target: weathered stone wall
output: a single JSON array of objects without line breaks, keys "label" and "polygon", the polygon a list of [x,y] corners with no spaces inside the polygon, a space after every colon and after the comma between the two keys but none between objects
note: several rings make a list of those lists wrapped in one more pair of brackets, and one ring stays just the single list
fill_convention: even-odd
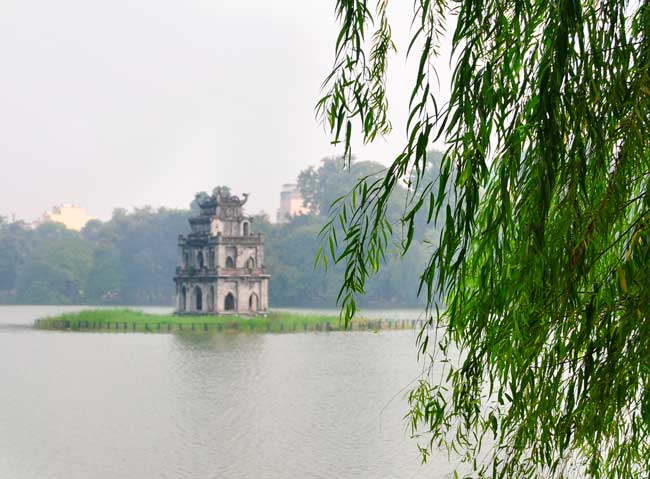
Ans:
[{"label": "weathered stone wall", "polygon": [[255,268],[260,267],[263,263],[264,259],[263,257],[262,248],[255,246],[234,246],[221,244],[215,249],[216,265],[222,268],[225,268],[227,256],[232,256],[235,263],[235,268],[247,268],[247,260],[252,257],[255,261]]},{"label": "weathered stone wall", "polygon": [[239,247],[237,252],[237,256],[236,267],[241,268],[246,268],[248,259],[252,257],[255,262],[255,268],[260,264],[259,259],[257,253],[257,247]]},{"label": "weathered stone wall", "polygon": [[249,302],[250,298],[253,293],[257,295],[259,305],[259,299],[261,295],[261,282],[258,280],[245,280],[240,283],[240,294],[238,299],[239,309],[240,312],[255,313],[260,310],[251,311],[249,307]]},{"label": "weathered stone wall", "polygon": [[[222,278],[211,282],[185,281],[177,283],[176,294],[176,310],[180,312],[193,313],[225,313],[225,300],[229,293],[233,295],[235,308],[232,313],[246,314],[260,312],[266,312],[268,308],[268,278],[246,277],[234,277],[226,279]],[[197,307],[197,288],[201,291],[202,305],[201,311]],[[250,310],[250,299],[252,294],[256,295],[254,302],[258,309]],[[186,291],[186,300],[184,310],[182,303],[182,290],[184,286]]]},{"label": "weathered stone wall", "polygon": [[[253,279],[243,278],[235,278],[231,279],[221,279],[216,297],[217,299],[216,312],[225,312],[225,302],[228,294],[233,294],[235,302],[235,308],[234,313],[246,314],[260,312],[264,312],[268,310],[268,280],[265,278],[257,278]],[[256,310],[250,311],[250,299],[252,294],[255,294],[257,299],[253,302],[258,306]]]}]

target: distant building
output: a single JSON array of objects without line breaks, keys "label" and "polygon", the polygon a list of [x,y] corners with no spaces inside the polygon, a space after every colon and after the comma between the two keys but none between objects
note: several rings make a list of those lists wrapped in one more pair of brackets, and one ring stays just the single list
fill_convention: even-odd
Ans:
[{"label": "distant building", "polygon": [[280,198],[280,207],[277,212],[276,223],[288,223],[292,217],[302,214],[307,214],[309,211],[304,202],[304,200],[296,184],[287,183],[282,186]]},{"label": "distant building", "polygon": [[187,236],[179,235],[179,263],[174,280],[176,287],[176,311],[181,314],[251,314],[266,313],[268,309],[268,284],[270,275],[266,273],[264,265],[264,241],[261,234],[254,235],[252,229],[252,219],[244,214],[243,207],[249,197],[245,193],[243,200],[235,196],[227,196],[218,189],[213,195],[201,201],[198,197],[200,212],[198,216],[190,218],[191,233]]},{"label": "distant building", "polygon": [[77,231],[81,231],[88,222],[98,218],[87,214],[85,208],[71,204],[63,204],[52,208],[51,212],[46,212],[42,217],[42,219],[37,221],[36,224],[47,222],[55,222],[63,224],[68,229]]}]

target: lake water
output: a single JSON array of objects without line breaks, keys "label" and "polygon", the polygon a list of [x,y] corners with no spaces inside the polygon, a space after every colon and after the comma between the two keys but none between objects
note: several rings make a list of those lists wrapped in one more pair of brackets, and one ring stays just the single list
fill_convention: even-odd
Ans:
[{"label": "lake water", "polygon": [[[403,418],[408,409],[405,394],[423,367],[416,362],[415,331],[406,331],[263,334],[228,333],[212,335],[120,334],[41,331],[30,328],[34,319],[81,307],[1,306],[0,311],[0,478],[22,479],[271,478],[392,478],[445,477],[451,470],[445,454],[436,455],[423,467],[414,440],[410,438]],[[416,318],[416,312],[375,312],[376,317]],[[168,308],[138,308],[165,313]]]}]

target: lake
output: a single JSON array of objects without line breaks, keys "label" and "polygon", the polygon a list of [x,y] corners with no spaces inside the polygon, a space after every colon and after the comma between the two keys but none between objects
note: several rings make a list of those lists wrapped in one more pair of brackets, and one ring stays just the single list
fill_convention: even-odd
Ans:
[{"label": "lake", "polygon": [[[411,439],[403,416],[407,413],[406,391],[422,372],[422,365],[416,362],[415,331],[347,332],[279,334],[224,333],[211,335],[141,334],[41,331],[30,328],[34,319],[82,307],[32,306],[0,306],[0,477],[16,479],[275,478],[442,478],[452,470],[444,453],[436,454],[422,467],[415,441]],[[368,312],[374,317],[415,319],[418,312]],[[136,308],[152,312],[169,312],[170,308]]]}]

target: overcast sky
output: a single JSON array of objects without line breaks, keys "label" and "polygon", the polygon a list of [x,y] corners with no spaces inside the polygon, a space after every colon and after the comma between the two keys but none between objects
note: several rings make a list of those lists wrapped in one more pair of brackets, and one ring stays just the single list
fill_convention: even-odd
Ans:
[{"label": "overcast sky", "polygon": [[[197,191],[210,190],[219,183],[231,186],[235,193],[250,192],[249,213],[265,210],[274,218],[282,183],[294,181],[299,171],[336,152],[314,116],[314,105],[319,97],[321,81],[331,68],[336,31],[333,0],[251,0],[244,2],[216,0],[110,0],[1,0],[0,11],[0,214],[30,221],[57,204],[68,202],[84,206],[92,214],[107,220],[115,207],[156,206],[187,207]],[[403,142],[403,123],[414,66],[394,57],[391,68],[390,97],[396,129],[390,137],[370,147],[356,149],[357,157],[387,163]],[[392,13],[399,50],[404,50],[409,27],[411,2],[401,2]],[[441,66],[442,84],[448,83],[449,67]]]}]

